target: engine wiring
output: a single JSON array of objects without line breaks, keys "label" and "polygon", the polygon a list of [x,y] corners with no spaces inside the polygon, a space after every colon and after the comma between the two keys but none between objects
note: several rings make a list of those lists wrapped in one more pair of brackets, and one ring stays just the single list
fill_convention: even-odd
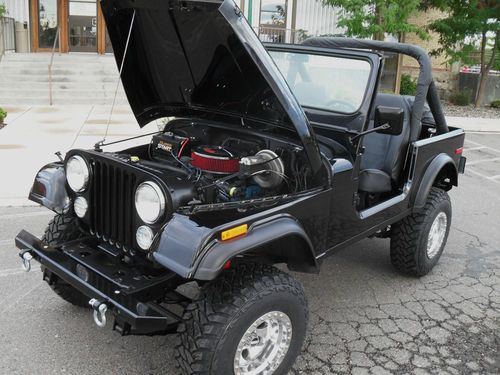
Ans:
[{"label": "engine wiring", "polygon": [[[256,140],[234,138],[230,135],[222,139],[211,139],[210,135],[204,131],[196,133],[187,133],[176,128],[174,132],[158,131],[109,143],[99,145],[105,146],[150,135],[154,137],[144,150],[146,158],[140,162],[146,166],[150,161],[160,168],[160,164],[165,163],[165,176],[177,170],[178,177],[192,184],[194,195],[184,204],[216,204],[226,202],[257,199],[306,190],[310,174],[305,163],[295,149],[283,144],[276,145],[270,144],[263,144]],[[235,161],[239,167],[236,172],[218,170],[211,167],[219,165],[209,161],[218,159]],[[192,162],[194,153],[209,160],[204,164]],[[181,172],[185,174],[182,178]]]}]

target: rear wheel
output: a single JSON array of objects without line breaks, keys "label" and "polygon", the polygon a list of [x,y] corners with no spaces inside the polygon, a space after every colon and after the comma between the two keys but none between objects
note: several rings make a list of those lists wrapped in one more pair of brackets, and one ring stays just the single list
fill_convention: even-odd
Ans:
[{"label": "rear wheel", "polygon": [[448,195],[444,190],[435,187],[430,190],[425,206],[421,209],[397,223],[393,225],[391,237],[391,259],[392,263],[396,269],[405,274],[416,276],[422,276],[428,273],[437,263],[445,247],[451,224],[452,212],[450,199]]},{"label": "rear wheel", "polygon": [[243,264],[234,269],[226,271],[216,280],[205,285],[199,298],[187,307],[180,325],[176,359],[183,374],[213,375],[220,374],[248,375],[285,374],[289,371],[301,349],[305,335],[308,317],[307,301],[302,287],[299,282],[289,275],[269,266],[253,264]]},{"label": "rear wheel", "polygon": [[[81,236],[76,217],[69,213],[65,213],[61,214],[57,214],[49,223],[42,238],[42,242],[47,245],[56,247],[66,242],[77,239]],[[44,278],[48,283],[53,291],[60,297],[71,304],[82,307],[89,307],[89,298],[80,292],[51,272],[42,266],[42,271],[44,274]]]}]

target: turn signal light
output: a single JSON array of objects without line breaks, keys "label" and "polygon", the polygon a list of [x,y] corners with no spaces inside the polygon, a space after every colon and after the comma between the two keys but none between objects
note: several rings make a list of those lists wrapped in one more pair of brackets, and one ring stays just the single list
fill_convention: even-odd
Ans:
[{"label": "turn signal light", "polygon": [[457,148],[455,151],[456,156],[457,155],[461,155],[463,153],[464,147],[459,147],[461,148]]},{"label": "turn signal light", "polygon": [[248,230],[248,224],[244,224],[221,232],[221,240],[224,241],[232,239],[246,234]]}]

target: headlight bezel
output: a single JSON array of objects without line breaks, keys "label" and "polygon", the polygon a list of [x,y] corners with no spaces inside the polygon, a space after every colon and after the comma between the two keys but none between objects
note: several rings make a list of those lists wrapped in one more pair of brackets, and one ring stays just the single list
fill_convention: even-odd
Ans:
[{"label": "headlight bezel", "polygon": [[[151,225],[156,224],[164,216],[166,209],[167,199],[165,194],[163,190],[160,185],[153,181],[147,180],[138,185],[135,192],[134,197],[134,204],[137,215],[142,222],[146,224]],[[141,202],[138,201],[140,192],[146,187],[151,188],[154,192],[158,198],[158,212],[155,218],[144,217],[143,212],[141,215],[141,209],[137,207]]]},{"label": "headlight bezel", "polygon": [[[88,188],[90,179],[90,168],[86,160],[82,156],[78,155],[73,155],[68,158],[65,164],[65,170],[66,180],[67,184],[71,190],[75,193],[82,193]],[[83,171],[83,184],[79,187],[73,186],[70,180],[71,180],[70,173],[68,173],[68,168],[72,160],[77,160],[80,164],[84,166]]]}]

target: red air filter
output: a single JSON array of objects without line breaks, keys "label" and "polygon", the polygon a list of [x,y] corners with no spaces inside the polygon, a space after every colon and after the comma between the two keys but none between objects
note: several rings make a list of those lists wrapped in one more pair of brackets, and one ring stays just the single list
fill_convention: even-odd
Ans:
[{"label": "red air filter", "polygon": [[192,166],[208,172],[214,173],[227,174],[235,173],[239,171],[239,158],[232,152],[225,148],[218,146],[200,146],[192,149]]}]

